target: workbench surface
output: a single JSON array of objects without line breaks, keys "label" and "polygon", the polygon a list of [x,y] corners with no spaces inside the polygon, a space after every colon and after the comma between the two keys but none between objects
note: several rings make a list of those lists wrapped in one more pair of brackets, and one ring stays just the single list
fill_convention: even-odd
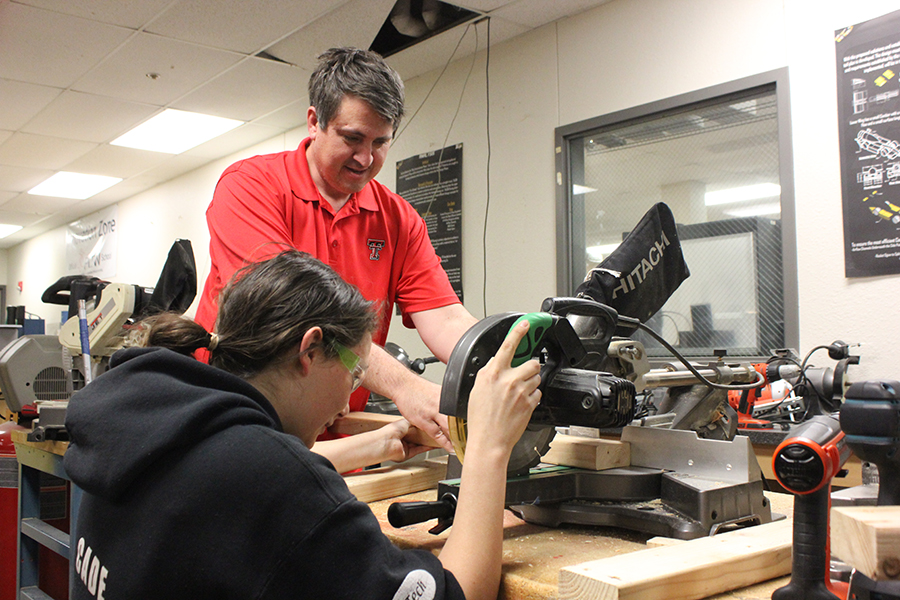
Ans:
[{"label": "workbench surface", "polygon": [[[567,526],[560,528],[549,528],[526,523],[507,510],[504,517],[503,570],[500,597],[505,600],[528,600],[558,597],[558,582],[560,570],[565,567],[648,548],[647,542],[652,536],[619,528]],[[438,554],[449,534],[450,529],[436,536],[427,532],[436,522],[427,522],[396,529],[387,521],[387,511],[392,502],[434,500],[436,491],[429,490],[369,504],[381,524],[382,530],[393,543],[403,549],[413,548],[426,549]],[[786,576],[711,597],[716,599],[768,600],[774,590],[786,584],[790,578]],[[783,513],[792,507],[792,497],[779,494],[771,494],[773,512]]]},{"label": "workbench surface", "polygon": [[[559,571],[566,567],[645,549],[659,540],[649,535],[618,528],[569,526],[550,528],[526,523],[507,510],[504,517],[503,572],[499,598],[506,600],[532,600],[558,597]],[[435,521],[417,524],[398,529],[390,525],[387,519],[388,508],[393,502],[435,500],[436,491],[431,489],[369,504],[380,523],[383,532],[397,546],[404,549],[413,548],[429,550],[438,554],[449,534],[449,530],[437,535],[427,533]],[[788,583],[791,577],[785,576],[710,597],[719,600],[769,600],[774,590]],[[65,454],[66,442],[25,442],[25,432],[16,431],[13,438],[17,443],[60,455]],[[773,513],[791,514],[793,496],[768,493]],[[647,568],[652,569],[653,565],[648,563]]]}]

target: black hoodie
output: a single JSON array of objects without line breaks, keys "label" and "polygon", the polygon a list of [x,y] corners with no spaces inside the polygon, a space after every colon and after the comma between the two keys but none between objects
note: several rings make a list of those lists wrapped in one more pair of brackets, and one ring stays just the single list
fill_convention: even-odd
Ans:
[{"label": "black hoodie", "polygon": [[299,439],[284,433],[276,413],[266,398],[246,381],[165,349],[129,349],[118,352],[111,361],[112,369],[70,398],[66,424],[71,440],[64,462],[66,473],[84,492],[74,532],[70,575],[75,583],[73,599],[167,599],[382,598],[386,599],[464,597],[458,584],[429,551],[399,551],[382,533],[377,520],[366,505],[356,500],[330,462],[308,450]]}]

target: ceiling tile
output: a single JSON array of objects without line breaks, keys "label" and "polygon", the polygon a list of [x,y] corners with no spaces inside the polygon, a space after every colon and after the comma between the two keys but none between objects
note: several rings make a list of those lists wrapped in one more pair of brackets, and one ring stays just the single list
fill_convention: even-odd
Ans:
[{"label": "ceiling tile", "polygon": [[45,169],[20,167],[4,164],[0,164],[0,190],[19,193],[27,191],[53,175],[54,171]]},{"label": "ceiling tile", "polygon": [[[51,221],[52,216],[38,215],[25,215],[13,211],[5,212],[0,209],[0,222],[6,222],[16,224],[23,225],[23,229],[5,238],[0,239],[0,248],[9,248],[17,244],[51,230],[57,226],[65,224],[65,220],[58,224]],[[14,219],[18,220],[23,222],[15,222]],[[11,220],[5,221],[6,217]]]},{"label": "ceiling tile", "polygon": [[65,170],[81,173],[111,176],[126,179],[137,175],[166,161],[171,155],[161,153],[103,144],[80,157],[65,166]]},{"label": "ceiling tile", "polygon": [[138,1],[106,0],[66,0],[62,3],[58,0],[16,0],[21,4],[42,8],[66,14],[133,29],[137,29],[144,25],[173,1],[170,0],[142,0]]},{"label": "ceiling tile", "polygon": [[496,10],[501,7],[515,2],[515,0],[450,0],[450,3],[457,6],[471,10],[481,12],[490,12]]},{"label": "ceiling tile", "polygon": [[62,94],[21,129],[25,132],[85,141],[100,142],[110,141],[145,120],[158,111],[157,107],[133,103],[102,96],[72,91],[67,91]]},{"label": "ceiling tile", "polygon": [[155,179],[159,183],[166,182],[172,179],[206,164],[209,162],[209,158],[200,156],[193,156],[186,154],[172,156],[168,160],[138,176],[137,179],[145,178],[150,179]]},{"label": "ceiling tile", "polygon": [[[159,181],[152,181],[148,179],[133,178],[124,181],[103,191],[89,199],[93,203],[103,204],[93,209],[96,210],[110,204],[129,198],[158,185]],[[91,211],[87,211],[78,216],[89,215]]]},{"label": "ceiling tile", "polygon": [[175,108],[247,121],[278,109],[306,95],[306,88],[309,72],[300,68],[269,60],[252,57],[171,105]]},{"label": "ceiling tile", "polygon": [[255,53],[310,22],[347,0],[321,0],[301,2],[294,0],[273,0],[249,2],[245,0],[193,0],[179,2],[147,27],[147,31],[216,48],[228,49],[247,54]]},{"label": "ceiling tile", "polygon": [[309,105],[306,93],[304,93],[302,98],[253,121],[254,124],[262,125],[276,128],[282,131],[301,126],[305,127],[306,121],[306,113]]},{"label": "ceiling tile", "polygon": [[4,108],[0,113],[0,129],[16,130],[26,124],[29,120],[46,106],[61,93],[62,89],[32,84],[5,79],[0,79],[0,105]]},{"label": "ceiling tile", "polygon": [[232,154],[276,136],[282,131],[278,129],[252,124],[246,124],[185,152],[188,156],[205,157],[209,161]]},{"label": "ceiling tile", "polygon": [[496,10],[492,15],[531,28],[535,28],[568,16],[573,16],[595,7],[606,3],[611,0],[555,0],[551,3],[544,0],[515,0]]},{"label": "ceiling tile", "polygon": [[60,138],[23,133],[16,133],[0,146],[0,164],[15,166],[50,169],[58,170],[97,146],[93,143],[69,140]]},{"label": "ceiling tile", "polygon": [[41,215],[35,215],[34,213],[24,212],[8,209],[5,205],[0,208],[0,223],[19,225],[25,227],[34,223],[40,220],[45,216]]},{"label": "ceiling tile", "polygon": [[[74,83],[73,89],[135,102],[140,102],[162,106],[166,105],[237,63],[241,59],[240,55],[230,52],[205,48],[183,42],[145,33],[137,35],[101,65]],[[157,78],[152,78],[147,74],[158,74]]]},{"label": "ceiling tile", "polygon": [[93,67],[106,55],[125,41],[133,32],[127,29],[19,4],[0,3],[0,77],[31,83],[60,87],[68,87],[79,77]]},{"label": "ceiling tile", "polygon": [[197,168],[209,162],[209,158],[192,156],[183,154],[179,155],[169,155],[166,160],[151,168],[118,184],[112,188],[94,196],[94,198],[104,198],[118,196],[117,188],[126,186],[143,191],[165,182]]},{"label": "ceiling tile", "polygon": [[49,215],[81,201],[79,200],[64,198],[35,195],[25,193],[18,196],[4,205],[2,209],[18,212],[25,214]]},{"label": "ceiling tile", "polygon": [[332,47],[350,46],[368,48],[376,36],[394,4],[396,0],[352,0],[339,8],[325,15],[299,31],[273,45],[267,49],[268,53],[280,59],[305,68],[311,72],[315,67],[318,55]]}]

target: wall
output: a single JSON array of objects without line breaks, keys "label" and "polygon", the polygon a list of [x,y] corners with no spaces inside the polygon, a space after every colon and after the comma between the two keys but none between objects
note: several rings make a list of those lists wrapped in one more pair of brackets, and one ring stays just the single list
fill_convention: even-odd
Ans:
[{"label": "wall", "polygon": [[[554,127],[787,66],[790,71],[800,282],[800,352],[837,339],[861,343],[862,364],[850,373],[855,378],[900,376],[892,358],[893,341],[900,338],[900,321],[893,316],[892,298],[900,291],[900,277],[849,279],[843,277],[843,265],[833,30],[900,9],[896,1],[782,0],[727,2],[720,0],[615,0],[587,13],[557,22],[490,48],[490,138],[485,116],[485,51],[451,64],[424,106],[395,143],[380,181],[394,187],[393,160],[463,142],[463,280],[467,307],[476,316],[509,310],[536,311],[545,297],[555,294],[555,250]],[[203,214],[220,171],[238,157],[294,147],[305,132],[294,131],[120,203],[119,281],[153,285],[174,237],[192,239],[202,281],[208,269],[207,238]],[[40,292],[62,274],[64,234],[58,229],[8,251],[8,282],[25,281],[25,291],[21,295],[10,285],[9,303],[25,303],[29,311],[49,315],[55,312],[39,303]],[[415,112],[439,75],[437,71],[407,81],[408,114]],[[390,338],[418,357],[426,352],[424,346],[395,319]],[[428,377],[440,378],[441,368],[429,366]],[[828,366],[831,361],[817,355],[812,363]],[[484,46],[484,25],[479,26],[480,48]],[[482,241],[486,218],[486,242]]]}]

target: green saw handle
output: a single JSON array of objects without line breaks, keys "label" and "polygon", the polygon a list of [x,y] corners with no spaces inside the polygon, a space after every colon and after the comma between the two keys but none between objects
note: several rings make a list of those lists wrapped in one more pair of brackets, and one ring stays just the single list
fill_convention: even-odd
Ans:
[{"label": "green saw handle", "polygon": [[512,324],[510,331],[513,329],[523,320],[527,320],[530,324],[529,330],[516,349],[511,364],[512,367],[516,367],[531,359],[536,349],[539,345],[544,335],[552,324],[552,317],[549,313],[543,312],[536,312],[523,315]]}]

